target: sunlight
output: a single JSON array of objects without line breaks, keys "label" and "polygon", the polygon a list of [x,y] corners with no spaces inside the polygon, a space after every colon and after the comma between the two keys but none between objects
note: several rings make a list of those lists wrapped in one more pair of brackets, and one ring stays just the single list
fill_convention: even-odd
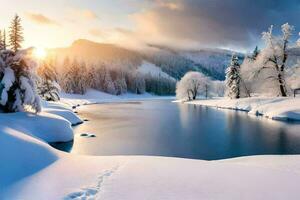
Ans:
[{"label": "sunlight", "polygon": [[47,54],[46,50],[43,48],[35,48],[34,51],[34,56],[39,59],[42,60],[44,60],[46,58]]}]

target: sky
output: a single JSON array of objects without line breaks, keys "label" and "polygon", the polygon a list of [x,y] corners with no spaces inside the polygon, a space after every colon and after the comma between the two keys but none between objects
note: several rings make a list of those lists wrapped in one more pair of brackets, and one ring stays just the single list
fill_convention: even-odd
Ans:
[{"label": "sky", "polygon": [[243,51],[249,51],[257,45],[261,45],[261,32],[266,31],[270,25],[274,25],[275,30],[280,31],[280,26],[287,22],[295,26],[294,39],[300,30],[300,0],[184,0],[53,0],[49,1],[33,0],[0,0],[0,5],[5,5],[0,12],[0,29],[9,27],[10,21],[16,13],[22,18],[25,40],[24,47],[34,46],[44,48],[49,48],[69,46],[75,39],[87,39],[99,42],[112,43],[131,46],[141,46],[145,44],[157,44],[180,48],[195,49],[203,47],[215,47]]}]

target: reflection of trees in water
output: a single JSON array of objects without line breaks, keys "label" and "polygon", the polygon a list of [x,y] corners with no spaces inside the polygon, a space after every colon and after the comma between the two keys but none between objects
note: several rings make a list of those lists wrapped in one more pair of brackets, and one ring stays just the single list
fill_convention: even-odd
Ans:
[{"label": "reflection of trees in water", "polygon": [[277,145],[278,153],[281,154],[287,154],[288,152],[288,138],[286,133],[284,129],[282,128],[279,129]]}]

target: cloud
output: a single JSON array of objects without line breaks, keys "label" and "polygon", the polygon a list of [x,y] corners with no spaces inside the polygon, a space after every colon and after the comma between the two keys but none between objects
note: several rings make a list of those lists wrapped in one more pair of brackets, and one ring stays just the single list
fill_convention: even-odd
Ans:
[{"label": "cloud", "polygon": [[98,29],[90,29],[89,32],[89,34],[95,37],[103,37],[101,38],[106,37],[107,33],[105,31]]},{"label": "cloud", "polygon": [[173,1],[169,0],[155,0],[154,3],[155,5],[159,7],[163,7],[171,10],[178,10],[182,9],[181,4],[178,2]]},{"label": "cloud", "polygon": [[37,24],[42,25],[54,25],[58,26],[60,24],[54,20],[53,20],[48,17],[47,17],[44,15],[36,13],[32,13],[28,12],[26,13],[25,14],[25,15],[28,19]]},{"label": "cloud", "polygon": [[133,14],[129,17],[135,22],[135,33],[146,42],[163,44],[182,47],[213,46],[233,48],[248,48],[255,45],[260,42],[261,32],[266,30],[272,24],[278,27],[283,23],[288,22],[300,28],[299,14],[300,4],[300,0],[292,0],[288,1],[274,0],[254,1],[250,0],[174,0],[147,0],[153,4],[149,8]]},{"label": "cloud", "polygon": [[96,13],[88,9],[72,9],[71,13],[77,18],[83,19],[86,20],[95,20],[99,19],[99,18]]}]

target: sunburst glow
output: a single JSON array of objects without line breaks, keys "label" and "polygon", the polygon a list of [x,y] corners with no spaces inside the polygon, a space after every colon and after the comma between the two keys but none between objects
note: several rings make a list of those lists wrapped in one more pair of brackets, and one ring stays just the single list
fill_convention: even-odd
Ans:
[{"label": "sunburst glow", "polygon": [[39,59],[44,60],[46,58],[47,54],[46,50],[43,48],[35,48],[34,52],[34,56]]}]

